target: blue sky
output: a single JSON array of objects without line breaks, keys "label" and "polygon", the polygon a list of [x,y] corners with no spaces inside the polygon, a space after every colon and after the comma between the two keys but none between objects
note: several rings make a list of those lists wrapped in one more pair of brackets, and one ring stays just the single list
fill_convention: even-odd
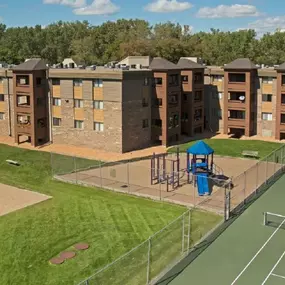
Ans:
[{"label": "blue sky", "polygon": [[213,28],[233,31],[242,28],[253,28],[259,33],[275,31],[278,28],[285,30],[285,0],[279,0],[270,1],[266,0],[159,0],[0,0],[0,21],[9,26],[31,26],[37,24],[44,26],[59,20],[67,21],[82,20],[88,20],[91,24],[96,25],[108,20],[115,20],[121,18],[138,18],[147,20],[152,24],[160,22],[170,21],[177,22],[183,25],[188,25],[193,28],[193,32],[197,32],[202,30],[206,31]]}]

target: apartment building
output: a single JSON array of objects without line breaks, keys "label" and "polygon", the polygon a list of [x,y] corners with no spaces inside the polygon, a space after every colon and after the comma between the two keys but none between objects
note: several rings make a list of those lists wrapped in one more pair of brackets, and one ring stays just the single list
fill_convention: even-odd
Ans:
[{"label": "apartment building", "polygon": [[[281,134],[280,127],[282,130],[282,123],[278,124],[278,118],[281,123],[281,112],[277,110],[281,104],[281,93],[282,81],[277,82],[277,74],[282,74],[282,64],[275,70],[272,68],[261,68],[257,69],[249,60],[242,59],[234,63],[234,69],[226,65],[225,67],[217,67],[209,66],[205,71],[205,112],[209,127],[212,131],[217,132],[236,135],[243,134],[247,136],[256,135],[267,138],[283,139]],[[241,77],[229,78],[229,74],[237,74],[245,74]],[[233,82],[229,81],[246,81],[241,83]],[[232,110],[238,112],[230,112]],[[249,95],[250,100],[247,100]]]}]

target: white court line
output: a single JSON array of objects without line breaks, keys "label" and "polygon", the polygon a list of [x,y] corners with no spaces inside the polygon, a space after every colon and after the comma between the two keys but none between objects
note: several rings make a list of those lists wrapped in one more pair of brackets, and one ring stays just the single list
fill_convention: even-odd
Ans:
[{"label": "white court line", "polygon": [[285,250],[283,253],[276,263],[273,267],[272,269],[267,276],[261,285],[264,285],[269,278],[272,274],[273,272],[280,262],[285,254]]},{"label": "white court line", "polygon": [[269,242],[281,227],[285,222],[285,218],[283,221],[273,233],[263,245],[253,257],[240,273],[231,284],[232,285],[236,283],[241,276],[251,264],[259,254]]},{"label": "white court line", "polygon": [[285,276],[283,276],[276,274],[272,273],[271,276],[279,277],[280,278],[285,279]]}]

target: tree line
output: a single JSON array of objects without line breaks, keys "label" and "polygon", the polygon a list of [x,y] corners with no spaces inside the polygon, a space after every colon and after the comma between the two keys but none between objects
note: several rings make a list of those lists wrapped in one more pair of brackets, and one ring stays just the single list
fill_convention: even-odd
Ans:
[{"label": "tree line", "polygon": [[86,21],[80,22],[57,22],[44,27],[37,25],[33,27],[13,27],[7,28],[4,24],[0,24],[0,61],[17,64],[23,62],[26,58],[39,57],[46,59],[49,64],[62,62],[64,58],[71,57],[79,63],[88,65],[93,64],[100,65],[114,60],[119,60],[130,55],[146,55],[162,57],[176,63],[180,57],[187,56],[202,57],[207,65],[222,65],[228,63],[237,58],[247,57],[256,63],[270,65],[279,64],[285,62],[285,33],[280,31],[257,38],[254,30],[241,30],[233,32],[226,32],[215,29],[205,32],[191,33],[188,27],[169,22],[156,24],[152,26],[147,21],[138,19],[121,19],[114,22],[108,21],[99,26],[93,26]]}]

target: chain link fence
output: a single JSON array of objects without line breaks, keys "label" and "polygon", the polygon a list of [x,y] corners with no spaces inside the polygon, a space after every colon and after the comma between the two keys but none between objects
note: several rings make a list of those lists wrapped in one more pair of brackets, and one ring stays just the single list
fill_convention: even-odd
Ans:
[{"label": "chain link fence", "polygon": [[[211,195],[207,196],[198,195],[197,177],[187,173],[185,168],[178,171],[172,171],[172,179],[178,180],[177,187],[173,187],[173,183],[165,179],[161,180],[162,172],[159,176],[157,183],[152,184],[150,179],[151,171],[149,164],[150,157],[123,162],[104,162],[56,154],[51,154],[52,172],[54,177],[59,180],[83,185],[94,186],[154,199],[182,204],[192,207],[188,211],[144,242],[113,262],[102,268],[93,275],[77,285],[99,285],[120,284],[132,285],[153,284],[153,280],[186,256],[194,245],[194,242],[207,236],[209,233],[201,231],[201,227],[193,227],[192,222],[192,216],[198,208],[212,211],[224,215],[224,220],[228,220],[261,194],[284,172],[285,151],[284,145],[263,159],[257,162],[251,167],[239,175],[232,178],[220,179],[218,177],[206,178],[206,183]],[[175,155],[171,153],[168,157],[169,160],[175,159]],[[211,232],[215,230],[220,225],[217,225]]]}]

